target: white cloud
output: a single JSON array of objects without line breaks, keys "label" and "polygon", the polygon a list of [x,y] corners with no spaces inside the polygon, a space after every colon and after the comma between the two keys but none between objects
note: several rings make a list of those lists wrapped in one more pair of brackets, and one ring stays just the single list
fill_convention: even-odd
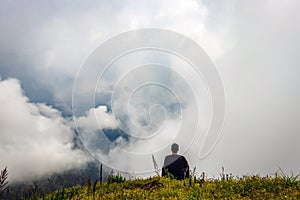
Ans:
[{"label": "white cloud", "polygon": [[[239,174],[255,173],[266,174],[271,174],[280,167],[289,172],[299,173],[299,160],[295,159],[300,151],[298,143],[299,139],[299,126],[297,122],[299,118],[300,106],[294,102],[299,101],[299,57],[294,54],[298,52],[300,29],[297,25],[299,17],[299,1],[231,1],[218,5],[219,24],[223,24],[229,21],[230,27],[230,35],[229,39],[235,45],[220,58],[216,60],[224,81],[227,99],[227,116],[222,137],[211,156],[202,162],[203,170],[214,175],[222,165],[229,171]],[[231,13],[225,12],[232,9]],[[226,19],[224,23],[222,16]]]},{"label": "white cloud", "polygon": [[88,112],[86,116],[82,116],[77,118],[75,117],[74,119],[77,127],[83,129],[87,129],[90,131],[95,131],[103,129],[115,129],[119,126],[120,122],[111,114],[107,112],[107,107],[103,105],[104,106],[99,106],[96,108],[91,108]]},{"label": "white cloud", "polygon": [[[2,2],[2,6],[3,11],[0,16],[0,26],[5,32],[0,33],[0,40],[3,57],[0,62],[7,66],[15,66],[24,70],[31,70],[30,75],[33,76],[35,81],[43,83],[43,87],[53,92],[53,97],[56,102],[65,102],[70,103],[70,97],[72,93],[72,86],[77,70],[91,51],[106,40],[119,33],[139,28],[149,27],[170,29],[186,35],[201,44],[209,53],[212,57],[217,57],[223,54],[221,39],[219,39],[220,31],[216,32],[212,32],[208,29],[206,24],[208,19],[209,11],[203,3],[193,0],[178,0],[170,1],[166,0],[146,1],[137,2],[133,1],[128,1],[125,3],[117,3],[95,2],[84,6],[80,3],[74,3],[71,7],[63,3],[42,3],[37,1],[31,4],[20,3],[17,7],[22,7],[22,12],[11,13],[7,13],[7,10],[14,9],[14,4],[7,2]],[[23,74],[18,74],[20,80],[31,77],[23,77]],[[21,32],[23,33],[17,36],[14,34]],[[60,7],[60,9],[53,9],[53,7]],[[61,85],[64,85],[64,90],[61,89]],[[16,77],[13,73],[11,76]]]},{"label": "white cloud", "polygon": [[72,150],[72,143],[73,131],[65,119],[61,117],[60,112],[44,104],[38,104],[30,103],[28,98],[24,94],[17,79],[8,79],[0,81],[0,104],[2,105],[0,108],[0,145],[1,167],[8,166],[10,174],[9,178],[11,182],[18,181],[27,180],[32,178],[50,174],[84,166],[89,159],[87,155],[80,150]]}]

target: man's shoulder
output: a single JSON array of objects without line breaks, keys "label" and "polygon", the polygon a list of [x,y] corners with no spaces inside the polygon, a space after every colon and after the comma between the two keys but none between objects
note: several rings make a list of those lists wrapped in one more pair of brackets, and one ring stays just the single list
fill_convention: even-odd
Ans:
[{"label": "man's shoulder", "polygon": [[175,160],[179,159],[186,160],[186,158],[182,155],[176,154],[178,155],[171,154],[169,155],[168,155],[164,158],[167,159],[177,159]]},{"label": "man's shoulder", "polygon": [[166,158],[178,158],[182,156],[178,154],[175,154],[177,155],[172,154],[168,155],[167,154]]},{"label": "man's shoulder", "polygon": [[185,157],[181,155],[181,159],[185,161],[186,163],[187,161]]}]

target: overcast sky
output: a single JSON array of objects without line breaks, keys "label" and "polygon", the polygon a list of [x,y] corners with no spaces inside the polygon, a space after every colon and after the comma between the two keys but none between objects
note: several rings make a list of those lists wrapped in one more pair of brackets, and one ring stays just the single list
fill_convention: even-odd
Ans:
[{"label": "overcast sky", "polygon": [[[248,1],[232,0],[218,1],[198,0],[112,1],[17,1],[1,0],[0,5],[0,104],[0,167],[8,166],[12,180],[22,180],[32,177],[84,166],[90,159],[85,153],[72,149],[72,139],[75,127],[71,117],[72,89],[78,70],[88,57],[99,45],[118,34],[140,28],[156,28],[172,30],[184,35],[200,45],[215,64],[223,81],[226,98],[226,113],[224,127],[219,141],[211,153],[203,159],[197,159],[196,147],[188,151],[185,155],[190,162],[192,167],[196,166],[199,172],[206,171],[210,176],[217,175],[223,165],[228,172],[235,174],[272,174],[280,167],[286,172],[300,173],[299,147],[300,135],[300,126],[298,121],[300,117],[300,67],[299,47],[300,43],[300,2],[296,0],[278,1]],[[94,135],[85,141],[87,146],[94,146],[93,137],[97,137],[94,116],[101,123],[101,127],[114,129],[122,124],[122,113],[112,113],[104,106],[85,109],[75,119],[83,137]],[[109,152],[94,151],[108,164],[115,167],[124,163],[116,146]],[[116,144],[133,151],[141,151],[145,146],[150,150],[161,146],[151,140],[145,143],[129,142],[120,138]],[[163,132],[167,139],[178,125],[177,110],[172,108],[172,117],[168,118],[166,128]],[[160,103],[168,98],[171,103],[163,106],[177,106],[175,97],[165,97],[171,93],[162,94],[160,90],[154,90],[153,95],[161,96]],[[179,98],[189,97],[183,86],[179,83],[171,85],[179,91]],[[140,119],[140,111],[132,109],[133,119]],[[160,165],[163,161],[163,154],[158,154],[157,158]],[[105,146],[105,140],[97,138],[100,146]],[[161,109],[154,107],[153,113],[163,113]],[[187,115],[193,104],[186,103]],[[119,77],[121,72],[116,70],[111,76]],[[157,80],[166,77],[163,72],[159,77],[153,75]],[[130,166],[119,166],[123,170],[130,170]],[[136,170],[145,170],[150,167],[137,167]],[[170,83],[175,80],[177,75],[173,73]],[[126,128],[134,133],[132,127],[127,124]],[[122,108],[121,101],[117,101],[117,107]],[[186,145],[182,138],[178,144]],[[142,91],[143,100],[148,98]],[[141,77],[152,77],[149,73]]]}]

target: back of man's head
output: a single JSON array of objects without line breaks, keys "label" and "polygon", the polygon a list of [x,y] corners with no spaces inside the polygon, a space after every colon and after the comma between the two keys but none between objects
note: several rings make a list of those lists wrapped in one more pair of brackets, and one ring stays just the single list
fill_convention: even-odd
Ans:
[{"label": "back of man's head", "polygon": [[175,143],[174,142],[171,146],[171,149],[172,153],[177,153],[179,149],[179,145]]}]

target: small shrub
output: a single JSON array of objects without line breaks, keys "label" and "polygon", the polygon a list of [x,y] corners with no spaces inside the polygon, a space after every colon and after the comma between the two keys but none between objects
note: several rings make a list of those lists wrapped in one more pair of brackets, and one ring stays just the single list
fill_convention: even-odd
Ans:
[{"label": "small shrub", "polygon": [[115,175],[111,174],[108,178],[108,182],[111,183],[122,183],[126,181],[126,178],[124,177],[119,173],[116,174],[118,175]]}]

